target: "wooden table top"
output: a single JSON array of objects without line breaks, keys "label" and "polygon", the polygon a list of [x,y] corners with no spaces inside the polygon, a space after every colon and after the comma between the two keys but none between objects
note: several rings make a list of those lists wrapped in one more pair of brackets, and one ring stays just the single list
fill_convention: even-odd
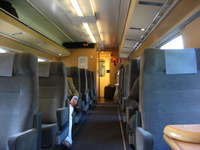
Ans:
[{"label": "wooden table top", "polygon": [[165,127],[163,133],[164,131],[164,134],[171,138],[187,142],[196,143],[200,143],[200,124],[189,124],[187,125],[169,125]]},{"label": "wooden table top", "polygon": [[163,137],[167,144],[174,150],[200,150],[200,144],[194,143],[185,142],[171,138],[165,135],[163,135]]}]

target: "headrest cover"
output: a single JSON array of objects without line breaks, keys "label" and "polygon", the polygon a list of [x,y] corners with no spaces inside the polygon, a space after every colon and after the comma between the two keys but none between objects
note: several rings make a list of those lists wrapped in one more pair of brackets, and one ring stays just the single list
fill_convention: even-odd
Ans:
[{"label": "headrest cover", "polygon": [[186,74],[197,73],[197,69],[196,54],[195,49],[194,49],[190,48],[192,49],[169,50],[165,50],[165,58],[166,70],[166,74]]},{"label": "headrest cover", "polygon": [[38,65],[38,71],[39,77],[49,77],[50,71],[50,62],[39,62]]},{"label": "headrest cover", "polygon": [[13,68],[13,64],[15,53],[3,53],[1,54],[0,55],[0,76],[2,76],[11,77],[12,75]]}]

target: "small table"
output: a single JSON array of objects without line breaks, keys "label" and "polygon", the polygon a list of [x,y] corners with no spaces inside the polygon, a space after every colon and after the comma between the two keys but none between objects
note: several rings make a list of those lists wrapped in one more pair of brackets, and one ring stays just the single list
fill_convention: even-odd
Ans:
[{"label": "small table", "polygon": [[172,149],[177,150],[200,150],[200,124],[192,124],[188,125],[169,125],[165,127],[163,133],[164,131],[164,139]]}]

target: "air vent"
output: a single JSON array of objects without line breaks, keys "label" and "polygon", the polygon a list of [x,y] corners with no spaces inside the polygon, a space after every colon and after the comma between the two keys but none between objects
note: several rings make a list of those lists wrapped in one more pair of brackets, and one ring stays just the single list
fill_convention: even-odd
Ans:
[{"label": "air vent", "polygon": [[145,29],[144,28],[140,28],[130,27],[130,29],[136,30],[145,31]]},{"label": "air vent", "polygon": [[136,41],[136,42],[141,40],[131,39],[127,39],[125,40],[132,41]]},{"label": "air vent", "polygon": [[161,3],[151,2],[143,1],[139,1],[139,3],[138,4],[152,6],[158,6],[162,7],[164,4],[165,3]]}]

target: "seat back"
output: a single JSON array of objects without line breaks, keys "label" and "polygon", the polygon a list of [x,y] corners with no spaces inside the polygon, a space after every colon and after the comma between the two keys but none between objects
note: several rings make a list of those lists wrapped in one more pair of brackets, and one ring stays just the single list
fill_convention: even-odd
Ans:
[{"label": "seat back", "polygon": [[[0,134],[0,142],[1,140],[0,149],[3,150],[8,150],[8,144],[9,138],[18,133],[23,132],[29,129],[33,128],[34,120],[34,116],[38,111],[38,88],[37,65],[38,65],[36,56],[32,54],[28,53],[6,53],[4,54],[0,54],[0,129],[1,127]],[[24,146],[33,144],[35,139],[33,138],[31,143],[24,144]]]},{"label": "seat back", "polygon": [[81,86],[81,90],[82,100],[83,101],[82,106],[83,111],[87,111],[89,108],[89,104],[90,100],[89,93],[88,84],[87,79],[88,81],[87,77],[87,73],[86,69],[81,68],[80,71]]},{"label": "seat back", "polygon": [[87,70],[87,75],[88,87],[90,100],[90,104],[94,103],[93,102],[94,96],[93,92],[93,88],[92,83],[93,85],[92,79],[92,75],[91,71]]},{"label": "seat back", "polygon": [[95,77],[95,72],[93,71],[91,71],[92,81],[93,94],[94,94],[96,100],[96,83],[95,80],[96,82]]},{"label": "seat back", "polygon": [[124,80],[123,78],[124,82],[123,80],[124,84],[123,91],[124,91],[124,95],[123,96],[127,97],[128,96],[130,91],[129,90],[129,83],[130,85],[129,80],[129,75],[130,73],[129,68],[129,64],[126,64],[124,70]]},{"label": "seat back", "polygon": [[124,67],[121,67],[119,71],[120,71],[119,76],[119,91],[121,94],[121,90],[122,92],[124,85],[124,81],[123,83],[124,79],[123,81],[124,77]]},{"label": "seat back", "polygon": [[86,69],[80,69],[80,73],[81,85],[81,93],[88,93],[88,84],[87,79],[88,81],[87,77],[87,73]]},{"label": "seat back", "polygon": [[164,150],[170,149],[166,143],[163,139],[163,131],[164,127],[170,124],[199,124],[200,120],[199,116],[200,112],[199,105],[200,107],[200,59],[200,49],[194,49],[172,50],[162,50],[150,48],[151,49],[145,49],[141,57],[140,88],[140,106],[142,126],[145,130],[150,132],[154,137],[154,150],[166,149]]},{"label": "seat back", "polygon": [[140,59],[138,58],[134,58],[130,60],[129,69],[129,73],[130,71],[129,76],[129,92],[130,92],[133,85],[135,81],[139,76],[140,72]]},{"label": "seat back", "polygon": [[119,78],[118,94],[119,102],[120,106],[122,106],[122,98],[124,94],[123,87],[124,89],[124,71],[125,73],[124,69],[125,70],[123,65],[120,69]]},{"label": "seat back", "polygon": [[66,103],[67,97],[67,77],[65,64],[62,62],[40,62],[38,67],[39,71],[39,111],[41,112],[42,116],[42,147],[44,148],[48,148],[52,147],[56,144],[59,145],[68,133],[69,121],[69,114],[68,116],[69,111],[68,107],[69,103]]},{"label": "seat back", "polygon": [[[40,75],[39,78],[39,92],[40,90],[39,99],[39,110],[42,114],[42,122],[43,124],[56,123],[57,121],[56,115],[56,111],[58,108],[62,108],[65,107],[66,103],[67,95],[67,85],[66,76],[67,78],[66,72],[66,68],[63,62],[39,62],[39,66],[41,67],[41,70],[39,70]],[[43,75],[41,74],[44,73]]]},{"label": "seat back", "polygon": [[71,71],[71,77],[73,78],[73,82],[75,86],[77,91],[80,93],[81,91],[81,86],[80,75],[80,71],[78,67],[74,66],[75,67],[70,67]]}]

